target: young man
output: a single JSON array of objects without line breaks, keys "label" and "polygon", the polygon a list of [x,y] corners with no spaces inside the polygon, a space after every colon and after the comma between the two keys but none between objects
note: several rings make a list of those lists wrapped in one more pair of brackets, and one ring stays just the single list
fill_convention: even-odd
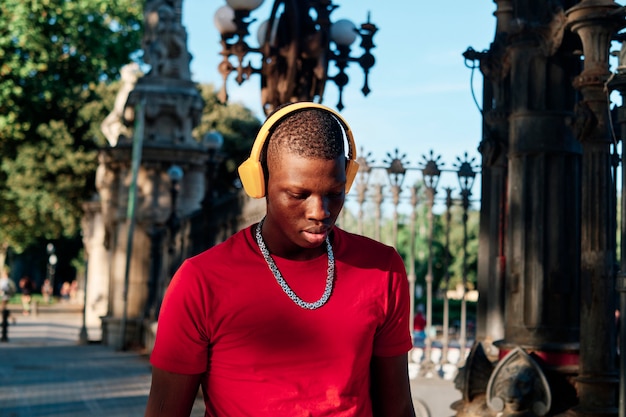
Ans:
[{"label": "young man", "polygon": [[[243,230],[222,243],[185,262],[174,277],[167,291],[160,314],[155,346],[150,360],[153,366],[152,385],[145,416],[189,416],[198,388],[202,387],[207,417],[292,417],[301,416],[414,417],[407,368],[407,353],[412,346],[410,334],[408,284],[403,261],[394,249],[372,240],[345,232],[334,225],[358,168],[352,134],[345,121],[333,110],[315,103],[294,103],[278,109],[262,126],[249,158],[239,169],[245,191],[254,198],[266,197],[266,216],[261,222]],[[344,150],[344,136],[349,145],[347,159]]]}]

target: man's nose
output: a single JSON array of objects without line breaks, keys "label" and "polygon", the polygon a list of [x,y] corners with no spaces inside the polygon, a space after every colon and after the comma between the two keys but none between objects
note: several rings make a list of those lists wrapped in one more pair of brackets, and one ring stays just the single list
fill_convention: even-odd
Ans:
[{"label": "man's nose", "polygon": [[313,195],[309,198],[308,213],[308,218],[316,220],[322,220],[327,218],[330,216],[329,203],[329,198],[322,196],[317,196]]}]

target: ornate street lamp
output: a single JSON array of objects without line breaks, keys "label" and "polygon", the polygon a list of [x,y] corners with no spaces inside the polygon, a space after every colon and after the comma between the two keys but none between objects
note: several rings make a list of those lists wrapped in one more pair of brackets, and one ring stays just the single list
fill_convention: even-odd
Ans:
[{"label": "ornate street lamp", "polygon": [[54,295],[55,282],[54,284],[56,267],[58,259],[56,253],[55,254],[56,249],[54,243],[47,243],[46,250],[48,254],[48,260],[47,277],[49,280],[53,290]]},{"label": "ornate street lamp", "polygon": [[374,162],[369,159],[371,156],[371,151],[365,154],[362,146],[358,155],[362,155],[356,158],[359,165],[356,181],[357,199],[359,207],[358,216],[358,233],[362,235],[364,234],[364,205],[366,198],[368,187],[369,178],[372,168],[371,164]]},{"label": "ornate street lamp", "polygon": [[[410,320],[409,325],[412,336],[414,332],[415,304],[415,289],[416,282],[415,259],[416,227],[419,198],[420,186],[419,184],[414,184],[410,189],[411,193],[410,200],[411,209],[410,222],[410,235],[408,257],[409,270],[407,276],[409,284],[410,306]],[[410,358],[412,359],[412,354]]]},{"label": "ornate street lamp", "polygon": [[452,192],[452,188],[446,186],[445,190],[446,194],[445,203],[446,208],[445,217],[446,221],[445,226],[444,261],[443,265],[444,275],[443,279],[444,283],[442,297],[444,301],[443,312],[442,347],[442,353],[440,361],[440,365],[448,364],[449,338],[449,307],[448,288],[450,277],[449,269],[450,261],[450,236],[451,222]]},{"label": "ornate street lamp", "polygon": [[171,184],[170,188],[171,208],[170,214],[166,223],[169,233],[169,243],[168,250],[170,254],[174,254],[175,244],[175,238],[180,228],[180,220],[177,213],[177,200],[181,181],[184,175],[183,169],[177,165],[172,165],[167,172]]},{"label": "ornate street lamp", "polygon": [[428,221],[429,225],[428,248],[428,259],[427,274],[425,278],[427,287],[426,335],[424,357],[420,366],[420,375],[425,376],[434,375],[434,364],[431,358],[432,340],[432,301],[433,293],[432,289],[433,277],[433,259],[434,217],[433,210],[436,192],[441,173],[440,167],[444,164],[439,162],[442,156],[434,157],[433,151],[431,150],[428,158],[423,154],[422,172],[424,184],[428,200]]},{"label": "ornate street lamp", "polygon": [[399,156],[399,151],[396,147],[393,157],[390,153],[387,153],[387,158],[383,162],[389,165],[384,169],[386,169],[391,187],[392,199],[392,203],[394,208],[393,215],[393,232],[392,241],[395,247],[398,248],[398,225],[399,221],[398,208],[400,201],[400,195],[402,190],[402,186],[406,173],[406,154]]},{"label": "ornate street lamp", "polygon": [[[240,85],[254,74],[261,74],[261,93],[262,105],[266,114],[270,114],[276,107],[286,103],[305,100],[322,102],[326,80],[332,80],[339,89],[338,110],[343,109],[342,92],[349,79],[345,71],[351,61],[358,63],[364,72],[365,79],[362,91],[364,95],[369,94],[368,75],[376,60],[370,51],[374,48],[373,37],[378,28],[368,20],[358,28],[346,18],[332,23],[329,14],[338,7],[329,0],[275,0],[268,20],[260,24],[257,35],[259,47],[250,47],[246,40],[249,33],[249,25],[257,20],[250,17],[250,13],[261,5],[264,0],[226,0],[227,5],[219,8],[215,13],[214,22],[221,35],[223,61],[217,67],[223,78],[223,86],[217,97],[223,102],[227,101],[226,81],[232,72],[236,73],[236,81]],[[361,38],[361,45],[365,52],[359,57],[350,56],[351,46],[358,34]],[[248,53],[260,53],[262,57],[260,67],[254,68],[249,60],[244,62]],[[337,74],[329,76],[328,66],[331,61],[335,62]],[[235,64],[230,60],[235,57]]]},{"label": "ornate street lamp", "polygon": [[460,190],[463,213],[462,221],[463,223],[463,246],[462,269],[462,279],[463,293],[461,303],[461,323],[459,345],[460,343],[460,364],[463,364],[465,360],[465,353],[467,341],[466,331],[467,325],[467,307],[466,303],[467,287],[467,234],[468,212],[470,202],[471,192],[476,174],[472,165],[476,158],[469,159],[466,151],[463,161],[457,156],[457,163],[454,165],[457,169],[457,174],[461,191]]}]

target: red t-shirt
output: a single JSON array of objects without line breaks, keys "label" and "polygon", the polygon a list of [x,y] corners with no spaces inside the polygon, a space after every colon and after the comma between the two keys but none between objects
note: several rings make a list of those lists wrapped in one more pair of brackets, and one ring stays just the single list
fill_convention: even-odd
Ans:
[{"label": "red t-shirt", "polygon": [[[208,417],[256,417],[339,416],[368,417],[372,415],[369,391],[369,365],[372,356],[396,356],[406,354],[412,347],[409,325],[409,309],[408,284],[403,261],[394,249],[372,240],[334,228],[332,244],[336,262],[334,287],[328,303],[316,310],[305,310],[295,304],[283,291],[268,268],[253,237],[254,228],[247,228],[222,243],[185,262],[170,283],[161,310],[151,364],[170,372],[186,374],[205,373],[202,384]],[[308,261],[295,261],[273,257],[284,278],[299,297],[308,302],[319,300],[324,290],[327,271],[327,255]]]}]

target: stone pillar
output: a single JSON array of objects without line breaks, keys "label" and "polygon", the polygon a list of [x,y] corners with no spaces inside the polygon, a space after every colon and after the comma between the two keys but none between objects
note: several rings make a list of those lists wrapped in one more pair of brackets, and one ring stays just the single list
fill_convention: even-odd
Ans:
[{"label": "stone pillar", "polygon": [[[626,346],[626,320],[624,317],[626,310],[626,256],[622,255],[626,253],[626,193],[622,192],[620,204],[621,209],[620,228],[618,231],[620,238],[620,270],[616,280],[616,289],[619,294],[619,310],[620,314],[618,322],[617,336],[617,343],[623,353],[623,346]],[[619,91],[622,99],[622,104],[615,109],[614,117],[613,121],[619,133],[618,140],[622,142],[622,147],[626,141],[626,38],[621,37],[621,48],[619,54],[619,63],[615,74],[608,84],[609,89]],[[626,417],[626,354],[619,355],[619,417]],[[626,169],[624,169],[624,160],[625,150],[622,148],[622,184],[626,184]]]},{"label": "stone pillar", "polygon": [[506,240],[506,277],[505,338],[498,343],[501,358],[518,347],[540,359],[553,393],[553,407],[558,410],[571,405],[577,400],[569,379],[577,370],[579,330],[580,191],[581,148],[569,126],[577,96],[569,80],[579,69],[579,60],[573,53],[577,46],[574,36],[565,30],[565,15],[563,9],[536,8],[529,1],[517,4],[515,24],[510,28],[509,55],[511,70],[511,113],[509,119],[509,141]]},{"label": "stone pillar", "polygon": [[85,248],[85,254],[88,260],[88,267],[86,273],[86,291],[85,321],[87,328],[101,325],[101,317],[106,315],[108,310],[109,288],[109,255],[105,245],[105,226],[100,201],[91,201],[83,204],[84,215],[82,223],[83,233],[83,240]]},{"label": "stone pillar", "polygon": [[480,67],[485,79],[483,89],[483,113],[484,117],[483,136],[479,149],[482,155],[481,201],[479,241],[480,248],[478,260],[477,286],[480,294],[477,310],[477,339],[484,343],[485,350],[492,358],[497,355],[497,350],[492,343],[504,337],[504,322],[505,236],[508,136],[508,118],[510,111],[510,67],[506,58],[506,42],[513,13],[512,0],[497,0],[497,9],[494,13],[497,19],[495,39],[488,52],[477,57],[480,61]]},{"label": "stone pillar", "polygon": [[577,380],[579,404],[574,410],[579,416],[617,416],[617,394],[618,382],[616,366],[615,286],[616,270],[616,201],[611,148],[613,141],[610,130],[608,100],[605,83],[609,75],[608,59],[611,38],[623,25],[623,15],[615,14],[621,7],[611,0],[585,0],[567,11],[569,28],[581,38],[584,58],[584,69],[573,82],[582,94],[577,116],[578,136],[583,148],[582,173],[581,288],[581,327],[579,375]]},{"label": "stone pillar", "polygon": [[528,350],[540,352],[546,357],[576,350],[579,334],[578,322],[579,240],[580,199],[579,186],[581,148],[568,126],[575,100],[575,92],[570,83],[570,74],[577,70],[578,64],[572,53],[574,46],[564,30],[565,17],[562,10],[536,10],[530,6],[518,8],[516,24],[512,29],[509,51],[511,66],[511,114],[509,118],[509,141],[506,242],[506,295],[507,299],[505,333],[501,346],[506,352],[518,344]]},{"label": "stone pillar", "polygon": [[485,134],[482,145],[484,186],[482,203],[479,278],[482,282],[481,295],[493,300],[484,300],[479,312],[486,327],[481,336],[495,338],[499,336],[498,321],[504,320],[502,339],[495,341],[499,360],[494,369],[481,344],[474,346],[466,364],[455,380],[464,398],[453,405],[458,417],[481,416],[554,416],[574,405],[577,400],[571,379],[577,372],[579,330],[580,190],[581,160],[582,149],[570,127],[577,96],[570,79],[580,71],[579,58],[573,53],[578,47],[575,36],[566,30],[566,18],[563,8],[541,6],[531,1],[501,2],[498,3],[498,35],[491,49],[481,60],[481,69],[490,82],[486,85],[484,110]]}]

